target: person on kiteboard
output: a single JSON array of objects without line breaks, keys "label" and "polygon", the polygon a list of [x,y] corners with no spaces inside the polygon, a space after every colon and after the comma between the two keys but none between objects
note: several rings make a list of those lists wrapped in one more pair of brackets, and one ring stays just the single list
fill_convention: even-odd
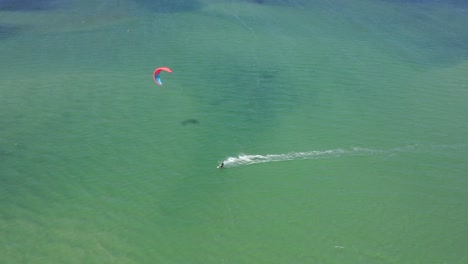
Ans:
[{"label": "person on kiteboard", "polygon": [[224,167],[224,162],[220,163],[217,167],[219,169]]}]

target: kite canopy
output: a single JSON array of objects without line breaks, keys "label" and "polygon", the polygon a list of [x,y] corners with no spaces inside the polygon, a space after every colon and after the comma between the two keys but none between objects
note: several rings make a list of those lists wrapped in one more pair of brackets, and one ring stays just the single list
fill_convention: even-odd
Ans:
[{"label": "kite canopy", "polygon": [[172,70],[170,68],[166,67],[160,67],[158,68],[154,71],[153,78],[156,84],[158,85],[162,85],[162,82],[160,78],[160,73],[161,71],[165,71],[171,73],[172,73]]}]

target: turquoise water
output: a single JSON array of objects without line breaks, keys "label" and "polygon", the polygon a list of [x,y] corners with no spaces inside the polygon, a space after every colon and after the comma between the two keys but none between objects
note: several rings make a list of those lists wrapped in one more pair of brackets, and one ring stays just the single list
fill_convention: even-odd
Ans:
[{"label": "turquoise water", "polygon": [[[0,263],[467,263],[468,172],[468,103],[468,6],[460,1],[355,1],[245,0],[151,1],[147,0],[93,1],[0,1]],[[171,66],[173,73],[162,73],[163,86],[155,86],[151,74],[157,66]],[[219,171],[215,167],[224,160],[226,167]]]}]

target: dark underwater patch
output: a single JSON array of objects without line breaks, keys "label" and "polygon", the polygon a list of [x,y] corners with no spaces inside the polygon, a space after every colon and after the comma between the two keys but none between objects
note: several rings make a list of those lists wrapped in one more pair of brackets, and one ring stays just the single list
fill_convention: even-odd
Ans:
[{"label": "dark underwater patch", "polygon": [[[390,43],[395,43],[399,49],[400,53],[396,54],[407,60],[420,64],[429,65],[448,66],[456,64],[468,58],[468,35],[465,27],[467,10],[460,6],[468,7],[467,2],[463,1],[453,0],[435,1],[437,0],[383,0],[403,5],[413,3],[426,4],[435,10],[442,6],[447,6],[446,12],[450,12],[451,20],[444,21],[444,16],[434,16],[418,6],[406,9],[405,14],[400,16],[401,21],[397,23],[399,30],[395,31],[395,34],[400,35],[394,39],[406,40],[400,43],[390,40]],[[417,38],[406,32],[417,32]],[[387,20],[385,24],[389,25],[392,23]],[[458,23],[453,21],[459,21]]]},{"label": "dark underwater patch", "polygon": [[388,2],[413,4],[432,4],[449,5],[461,7],[468,7],[468,1],[464,0],[384,0],[382,1]]},{"label": "dark underwater patch", "polygon": [[0,0],[0,10],[11,11],[28,11],[43,10],[57,8],[61,3],[60,1],[54,0]]},{"label": "dark underwater patch", "polygon": [[6,25],[0,25],[0,39],[4,39],[5,38],[10,37],[15,34],[19,31],[19,27]]},{"label": "dark underwater patch", "polygon": [[233,69],[242,69],[232,71],[235,72],[227,83],[235,84],[234,87],[226,89],[222,97],[219,98],[212,104],[219,108],[236,109],[237,112],[234,118],[233,123],[243,122],[242,123],[248,122],[252,127],[259,127],[266,128],[275,124],[274,120],[278,116],[279,112],[294,107],[297,101],[295,97],[293,87],[288,87],[282,77],[281,70],[274,67],[260,67],[256,70],[246,69],[242,66],[234,66]]},{"label": "dark underwater patch", "polygon": [[188,12],[200,9],[203,5],[197,0],[133,0],[138,4],[153,12],[164,13]]}]

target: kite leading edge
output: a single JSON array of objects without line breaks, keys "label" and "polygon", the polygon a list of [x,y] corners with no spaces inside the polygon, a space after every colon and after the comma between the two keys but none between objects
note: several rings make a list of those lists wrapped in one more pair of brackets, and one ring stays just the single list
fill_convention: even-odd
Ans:
[{"label": "kite leading edge", "polygon": [[171,73],[172,73],[172,70],[170,68],[166,67],[160,67],[156,69],[153,74],[153,78],[156,84],[158,85],[162,85],[162,82],[160,78],[160,73],[161,71],[165,71]]}]

